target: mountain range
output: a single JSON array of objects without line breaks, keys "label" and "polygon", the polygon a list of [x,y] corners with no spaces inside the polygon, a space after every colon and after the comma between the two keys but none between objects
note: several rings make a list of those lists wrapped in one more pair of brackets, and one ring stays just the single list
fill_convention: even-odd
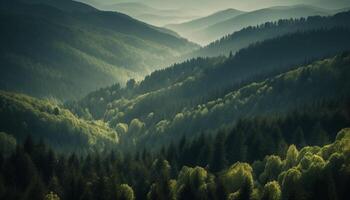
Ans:
[{"label": "mountain range", "polygon": [[350,7],[350,2],[346,0],[331,0],[333,1],[325,0],[307,0],[309,1],[301,0],[271,0],[267,1],[249,0],[244,1],[238,0],[220,0],[216,1],[206,0],[191,1],[183,0],[172,1],[156,0],[102,0],[98,1],[94,0],[81,0],[79,1],[87,2],[93,5],[98,5],[100,4],[105,5],[109,5],[117,3],[142,3],[149,6],[162,9],[175,9],[188,8],[193,9],[204,10],[208,12],[214,12],[218,10],[222,10],[233,7],[237,9],[246,10],[255,10],[278,5],[283,6],[289,6],[299,4],[307,4],[313,6],[317,6],[323,8],[333,9],[337,9],[346,7]]},{"label": "mountain range", "polygon": [[118,3],[99,6],[100,9],[104,10],[115,11],[123,13],[150,24],[158,26],[163,26],[167,24],[174,23],[179,23],[197,18],[199,13],[193,14],[192,10],[182,9],[160,9],[149,6],[142,3],[134,2],[129,3],[125,2],[123,3]]},{"label": "mountain range", "polygon": [[[324,16],[333,14],[337,11],[323,9],[311,6],[303,5],[298,5],[296,6],[283,6],[273,7],[256,10],[249,12],[243,13],[239,15],[231,17],[228,19],[223,18],[217,20],[216,24],[210,24],[208,21],[208,25],[198,30],[196,27],[189,27],[183,24],[175,26],[168,26],[168,28],[175,27],[173,30],[178,32],[181,35],[183,35],[190,39],[190,40],[200,44],[205,45],[213,41],[226,35],[237,31],[245,27],[251,26],[255,26],[259,24],[271,21],[276,21],[282,19],[298,18],[317,15]],[[178,29],[176,27],[185,27]]]},{"label": "mountain range", "polygon": [[[229,57],[201,58],[191,60],[153,73],[138,84],[131,85],[124,89],[117,87],[102,89],[88,96],[77,103],[68,105],[68,107],[80,116],[91,116],[95,119],[102,119],[118,130],[129,130],[122,138],[124,145],[134,142],[137,148],[150,145],[153,149],[157,145],[179,140],[181,135],[185,135],[190,138],[206,131],[214,131],[242,116],[253,116],[258,113],[271,112],[276,108],[276,112],[281,112],[285,109],[293,109],[296,105],[306,103],[312,96],[308,94],[321,95],[317,98],[327,98],[328,92],[322,93],[312,86],[303,100],[287,101],[279,107],[272,108],[268,102],[276,98],[284,102],[284,98],[298,97],[302,92],[285,97],[270,96],[269,88],[276,88],[276,96],[289,87],[283,88],[285,83],[281,83],[282,88],[278,89],[279,80],[284,82],[284,78],[279,77],[287,77],[298,72],[293,70],[301,65],[350,50],[349,28],[333,28],[328,30],[314,30],[286,35],[255,44],[241,50],[233,56]],[[266,90],[268,99],[262,101],[261,105],[256,103],[260,100],[251,100],[251,104],[245,104],[251,96],[255,96]],[[264,86],[265,82],[270,84],[271,80],[276,80],[276,86]],[[329,96],[337,96],[347,92],[335,92]],[[329,61],[324,60],[322,66],[327,67]],[[227,99],[236,99],[232,105]],[[340,84],[342,79],[333,78]],[[318,66],[322,64],[316,62],[312,65]],[[280,76],[281,72],[286,74]],[[185,126],[185,122],[190,122]]]},{"label": "mountain range", "polygon": [[[5,48],[1,49],[3,62],[6,67],[1,69],[3,78],[1,82],[2,89],[14,92],[23,92],[32,96],[71,99],[63,104],[50,99],[40,100],[28,96],[2,92],[2,105],[13,105],[14,109],[3,106],[3,120],[11,120],[0,130],[10,133],[17,133],[15,124],[23,122],[38,125],[32,126],[25,125],[18,133],[18,139],[23,141],[25,132],[33,133],[37,130],[45,128],[55,136],[58,132],[55,127],[63,126],[61,120],[65,121],[71,136],[77,134],[85,137],[79,139],[82,146],[91,144],[84,140],[95,141],[97,137],[103,137],[99,150],[107,146],[120,143],[120,149],[128,149],[167,145],[166,140],[176,141],[180,139],[176,134],[194,137],[203,132],[214,132],[245,116],[253,116],[264,113],[283,112],[293,109],[300,104],[312,103],[312,97],[300,92],[295,94],[305,95],[299,100],[288,102],[283,106],[273,109],[264,104],[271,98],[285,99],[280,89],[264,91],[267,88],[286,87],[283,78],[295,74],[300,77],[312,71],[310,75],[323,81],[324,77],[317,77],[319,66],[342,66],[347,64],[347,55],[341,53],[350,50],[349,29],[349,12],[340,13],[333,16],[317,16],[290,20],[282,19],[277,22],[269,22],[253,27],[247,27],[208,46],[196,51],[197,46],[181,38],[171,31],[140,22],[120,13],[101,11],[81,3],[68,1],[25,0],[27,1],[2,2],[2,14],[5,30],[1,38]],[[226,10],[206,18],[187,23],[188,27],[200,28],[207,23],[216,23],[218,19],[243,16],[247,14],[236,10]],[[246,94],[257,94],[261,92],[276,92],[271,96],[266,93],[266,100],[248,100]],[[324,98],[326,94],[333,98],[341,94],[347,95],[347,91],[319,94],[318,90],[310,88],[310,94]],[[156,65],[165,65],[177,57],[185,56],[189,59],[185,62],[181,62],[160,70]],[[141,81],[130,79],[135,74],[144,74],[152,70],[156,70]],[[23,117],[5,119],[7,115],[16,116],[23,108],[27,110]],[[236,99],[232,105],[234,109],[226,107],[226,99]],[[86,126],[98,133],[81,130],[79,126]],[[336,84],[344,79],[335,78],[328,84]],[[183,126],[183,121],[192,121],[190,126]],[[47,118],[51,119],[41,122],[39,118]],[[37,137],[48,138],[45,134]],[[279,11],[287,8],[274,8]],[[302,74],[298,69],[303,66]],[[77,126],[72,121],[82,124]]]},{"label": "mountain range", "polygon": [[[0,152],[0,199],[13,200],[195,200],[307,200],[350,199],[350,79],[350,14],[344,1],[309,0],[309,4],[331,5],[329,9],[319,8],[308,5],[289,5],[303,0],[249,0],[245,1],[231,0],[166,1],[160,0],[85,0],[98,8],[83,3],[69,0],[0,0]],[[207,16],[183,23],[159,27],[144,22],[164,24],[180,16],[185,18],[199,13],[204,9]],[[203,44],[211,43],[203,47],[188,41],[184,36]],[[239,11],[243,6],[248,7],[250,1],[250,11]],[[187,10],[181,7],[188,4]]]},{"label": "mountain range", "polygon": [[166,27],[179,33],[180,33],[185,36],[190,36],[192,32],[200,31],[200,30],[217,23],[235,17],[244,13],[246,12],[238,10],[232,9],[228,9],[226,10],[220,11],[208,16],[197,19],[187,22],[180,24],[172,24],[166,25]]},{"label": "mountain range", "polygon": [[195,57],[212,57],[216,56],[234,54],[241,49],[246,47],[257,42],[266,40],[272,38],[287,34],[298,32],[303,32],[309,30],[323,29],[327,29],[335,27],[349,27],[350,25],[348,22],[350,19],[350,12],[349,11],[345,12],[341,12],[337,14],[330,16],[314,16],[305,18],[293,19],[286,19],[282,20],[263,23],[256,26],[252,26],[246,27],[238,31],[228,35],[199,49],[192,52],[187,55],[183,56],[180,60],[184,60]]}]

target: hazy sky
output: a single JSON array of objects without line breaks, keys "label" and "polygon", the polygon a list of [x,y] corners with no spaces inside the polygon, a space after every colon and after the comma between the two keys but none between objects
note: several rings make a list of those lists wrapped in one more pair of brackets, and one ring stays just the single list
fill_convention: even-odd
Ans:
[{"label": "hazy sky", "polygon": [[308,4],[320,7],[327,8],[335,9],[339,8],[350,7],[350,0],[79,0],[82,1],[93,1],[105,4],[108,4],[124,2],[140,2],[154,7],[163,8],[180,8],[187,7],[201,9],[211,11],[223,9],[228,8],[233,8],[245,10],[251,10],[268,7],[275,6],[287,5],[304,4]]}]

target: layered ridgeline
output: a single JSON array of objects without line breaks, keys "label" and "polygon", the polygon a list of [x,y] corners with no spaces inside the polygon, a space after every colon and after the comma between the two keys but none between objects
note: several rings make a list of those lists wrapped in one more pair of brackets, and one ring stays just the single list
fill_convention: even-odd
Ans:
[{"label": "layered ridgeline", "polygon": [[18,91],[37,96],[52,96],[62,99],[70,99],[80,97],[95,89],[118,82],[124,83],[131,78],[139,78],[150,72],[170,64],[172,59],[177,56],[195,49],[196,45],[174,36],[170,31],[159,28],[140,22],[120,13],[100,11],[84,4],[69,0],[60,1],[46,0],[17,0],[15,1],[1,1],[1,27],[4,27],[0,34],[1,45],[0,49],[1,75],[0,88],[4,90]]},{"label": "layered ridgeline", "polygon": [[315,63],[283,74],[279,73],[299,66],[306,61],[340,52],[349,48],[348,29],[334,29],[294,34],[263,42],[242,50],[234,56],[227,58],[195,59],[152,74],[139,84],[130,81],[127,88],[122,89],[117,85],[112,88],[102,89],[88,96],[80,102],[68,106],[81,116],[92,116],[97,119],[102,118],[123,135],[123,138],[141,144],[150,144],[154,147],[167,143],[172,140],[176,141],[184,134],[192,136],[205,131],[215,130],[222,126],[229,124],[243,116],[251,116],[268,112],[283,112],[305,103],[311,102],[317,99],[337,97],[349,94],[346,77],[348,73],[349,59],[347,55]]},{"label": "layered ridgeline", "polygon": [[[222,21],[220,21],[214,24],[209,24],[205,27],[197,31],[195,26],[191,32],[191,28],[187,28],[184,32],[182,29],[176,29],[176,26],[173,30],[175,31],[178,30],[180,35],[184,35],[190,40],[203,45],[206,45],[228,34],[230,34],[243,28],[249,26],[253,26],[270,21],[276,21],[282,19],[298,18],[303,17],[318,15],[328,15],[333,14],[333,11],[305,5],[299,5],[295,6],[274,7],[262,9],[244,13]],[[172,28],[175,26],[168,26],[168,28]],[[184,25],[178,25],[181,27]]]},{"label": "layered ridgeline", "polygon": [[195,18],[197,18],[199,13],[194,13],[192,9],[188,9],[184,8],[180,9],[164,9],[155,8],[151,6],[144,4],[144,2],[122,2],[116,3],[116,2],[110,3],[97,7],[103,10],[115,11],[123,13],[150,24],[158,26],[163,26],[167,24],[174,23],[180,23],[186,21],[192,20]]},{"label": "layered ridgeline", "polygon": [[[62,152],[74,152],[84,154],[90,152],[101,152],[107,148],[110,149],[119,142],[118,136],[114,130],[109,128],[107,124],[101,121],[89,121],[78,118],[68,110],[63,108],[58,104],[49,100],[41,100],[24,95],[5,92],[0,91],[0,118],[1,142],[12,140],[6,138],[14,138],[17,143],[21,143],[29,136],[36,142],[41,140],[56,150]],[[11,149],[9,146],[4,149]]]},{"label": "layered ridgeline", "polygon": [[336,27],[350,27],[350,12],[345,12],[339,13],[333,16],[314,16],[305,18],[295,19],[290,19],[280,20],[273,22],[267,22],[263,24],[256,26],[250,26],[226,36],[214,42],[183,57],[182,59],[197,57],[208,57],[223,55],[228,55],[248,46],[253,43],[283,35],[298,32],[302,32],[311,30],[324,29],[328,29]]},{"label": "layered ridgeline", "polygon": [[199,31],[210,26],[220,22],[224,21],[242,14],[246,12],[234,9],[229,9],[221,11],[215,13],[208,16],[197,19],[187,22],[179,24],[171,24],[164,26],[179,33],[183,36],[187,38],[191,38],[193,32]]},{"label": "layered ridgeline", "polygon": [[[263,80],[269,76],[289,69],[318,58],[325,57],[336,54],[349,49],[350,40],[348,36],[350,30],[341,28],[337,29],[313,31],[288,35],[264,41],[253,45],[238,52],[230,57],[202,58],[193,59],[180,64],[176,64],[168,68],[154,72],[138,84],[131,80],[125,89],[121,89],[119,85],[102,89],[91,94],[78,103],[84,108],[79,110],[84,111],[86,107],[90,111],[93,117],[98,119],[102,118],[108,104],[123,97],[126,99],[138,99],[138,102],[147,102],[145,108],[148,108],[151,113],[153,109],[159,110],[158,102],[150,103],[154,100],[160,100],[163,115],[155,115],[160,118],[164,115],[180,111],[183,107],[191,105],[196,105],[212,99],[212,96],[224,95],[233,89],[238,88],[240,84],[252,81]],[[134,112],[135,118],[140,113]]]},{"label": "layered ridgeline", "polygon": [[[41,139],[57,150],[68,152],[98,152],[115,147],[119,149],[125,148],[131,151],[136,147],[150,147],[154,150],[169,143],[179,141],[183,135],[193,138],[204,132],[209,133],[214,133],[222,127],[230,126],[240,118],[272,113],[283,113],[302,105],[309,104],[320,99],[338,99],[349,95],[349,65],[350,55],[344,54],[301,67],[293,63],[302,63],[309,59],[335,54],[347,49],[349,45],[349,31],[342,28],[322,31],[295,34],[267,41],[244,50],[229,58],[222,57],[207,59],[198,58],[160,71],[155,72],[140,83],[129,81],[126,87],[122,88],[117,84],[112,87],[102,89],[90,94],[82,100],[74,103],[68,103],[64,107],[50,100],[40,100],[23,95],[1,92],[1,121],[0,130],[2,138],[11,135],[6,141],[13,141],[14,137],[19,143],[30,134],[36,142]],[[341,117],[339,122],[345,121],[328,130],[330,132],[345,127],[347,118]],[[329,135],[330,140],[335,136]],[[287,47],[288,51],[281,51]],[[281,59],[276,61],[276,56]]]}]

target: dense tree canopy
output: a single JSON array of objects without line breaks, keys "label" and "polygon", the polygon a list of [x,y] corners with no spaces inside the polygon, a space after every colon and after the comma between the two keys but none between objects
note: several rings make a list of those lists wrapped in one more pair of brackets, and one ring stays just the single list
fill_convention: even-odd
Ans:
[{"label": "dense tree canopy", "polygon": [[145,154],[141,157],[120,157],[111,152],[105,155],[93,154],[79,158],[75,155],[65,156],[56,155],[44,145],[31,143],[31,139],[27,138],[25,145],[18,145],[11,155],[1,158],[0,189],[0,198],[5,199],[48,199],[52,200],[63,199],[116,199],[125,200],[144,199],[212,199],[266,199],[270,200],[293,199],[331,199],[335,196],[339,199],[348,199],[350,195],[347,187],[350,182],[349,164],[350,134],[350,129],[343,129],[338,133],[334,142],[324,146],[307,146],[298,150],[294,145],[290,145],[285,155],[267,155],[264,160],[256,161],[252,164],[239,162],[234,163],[230,162],[228,167],[216,173],[207,168],[183,166],[180,171],[172,173],[171,166],[168,161]]}]

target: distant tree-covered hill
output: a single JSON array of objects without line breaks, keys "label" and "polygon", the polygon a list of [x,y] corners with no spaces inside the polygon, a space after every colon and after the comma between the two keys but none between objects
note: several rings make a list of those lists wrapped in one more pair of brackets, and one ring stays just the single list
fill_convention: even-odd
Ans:
[{"label": "distant tree-covered hill", "polygon": [[[331,29],[292,34],[256,44],[240,51],[234,56],[227,58],[195,59],[152,74],[139,84],[130,82],[126,88],[115,87],[103,89],[85,98],[80,103],[67,105],[74,111],[82,116],[92,116],[98,119],[104,118],[113,127],[126,133],[125,137],[138,140],[142,143],[152,144],[153,147],[171,140],[176,140],[183,134],[194,135],[203,131],[214,130],[243,116],[252,116],[263,113],[283,112],[298,105],[318,99],[336,97],[349,94],[346,78],[348,71],[348,56],[342,56],[320,62],[298,69],[298,67],[312,60],[341,52],[349,48],[348,36],[350,32],[346,29]],[[286,73],[282,73],[292,69],[297,69]]]},{"label": "distant tree-covered hill", "polygon": [[[154,72],[138,84],[131,84],[124,90],[115,89],[115,87],[102,89],[84,98],[81,103],[90,110],[92,115],[98,119],[102,118],[108,104],[123,97],[129,100],[135,99],[138,104],[143,105],[142,115],[146,115],[157,110],[162,112],[155,115],[159,120],[165,116],[171,115],[181,111],[183,107],[196,105],[223,96],[232,89],[236,89],[245,83],[252,81],[264,80],[270,76],[316,59],[333,55],[349,49],[349,30],[345,29],[333,29],[331,30],[321,30],[302,33],[297,33],[280,37],[262,42],[241,50],[231,57],[203,58],[193,59],[183,63],[174,65],[168,68]],[[139,111],[134,111],[131,118],[126,118],[129,120],[141,115]],[[157,104],[158,100],[162,105],[160,108]],[[137,107],[133,106],[133,110]]]},{"label": "distant tree-covered hill", "polygon": [[196,45],[174,36],[166,31],[138,21],[120,13],[100,11],[84,4],[68,0],[63,1],[43,0],[18,0],[14,1],[1,1],[0,23],[2,28],[0,35],[0,59],[1,65],[0,72],[1,76],[0,89],[21,92],[36,96],[51,96],[63,99],[72,99],[80,97],[95,89],[118,82],[123,83],[133,77],[138,78],[156,69],[170,64],[172,59],[177,56],[195,49]]},{"label": "distant tree-covered hill", "polygon": [[193,33],[200,30],[217,23],[220,22],[224,21],[242,14],[246,12],[234,9],[227,9],[215,13],[208,16],[186,22],[179,24],[171,24],[164,26],[179,33],[183,36],[187,38],[191,38],[192,34]]},{"label": "distant tree-covered hill", "polygon": [[[57,150],[67,152],[77,152],[81,153],[96,152],[117,148],[129,151],[135,150],[134,147],[156,150],[163,146],[168,146],[170,141],[177,144],[184,135],[190,140],[204,133],[206,137],[220,130],[226,130],[241,119],[267,115],[275,116],[290,113],[287,117],[277,120],[270,118],[269,124],[274,123],[284,129],[283,141],[295,142],[290,127],[300,126],[306,131],[311,132],[313,127],[320,123],[324,125],[327,132],[326,138],[313,138],[313,136],[305,136],[305,144],[323,144],[334,137],[333,133],[338,129],[349,125],[348,117],[346,104],[350,94],[350,83],[347,78],[349,74],[349,54],[344,53],[333,58],[322,60],[266,79],[262,81],[253,81],[242,85],[224,95],[203,103],[190,103],[176,102],[176,97],[170,96],[173,100],[163,98],[162,89],[126,99],[130,89],[123,89],[116,85],[108,90],[102,90],[92,94],[78,104],[66,105],[65,107],[50,100],[41,100],[23,95],[5,92],[0,93],[0,132],[21,142],[29,135],[37,141],[42,140]],[[308,110],[303,109],[302,105],[309,105],[321,101],[326,102],[336,101],[335,107],[331,104],[321,107],[317,105]],[[98,116],[98,109],[105,109],[101,120],[97,121],[92,119],[91,113]],[[175,88],[182,84],[176,84],[175,86],[171,86],[165,94],[176,92]],[[248,121],[241,122],[250,126],[259,125],[258,121]],[[269,149],[272,151],[262,151],[260,155],[265,155],[277,149]],[[300,114],[290,112],[297,109],[304,112]],[[110,102],[104,107],[100,105],[105,100]],[[251,156],[250,161],[263,158]],[[304,124],[299,122],[307,118]]]},{"label": "distant tree-covered hill", "polygon": [[185,56],[186,58],[190,58],[199,56],[203,57],[210,56],[208,57],[223,55],[228,55],[236,52],[242,48],[249,46],[250,44],[279,36],[296,32],[302,32],[310,30],[324,29],[328,29],[336,27],[350,27],[350,12],[343,12],[330,17],[314,16],[305,18],[295,19],[289,19],[281,20],[273,22],[267,22],[263,24],[256,26],[252,26],[246,27],[241,30],[234,33],[226,36],[212,43]]},{"label": "distant tree-covered hill", "polygon": [[244,28],[250,26],[256,26],[256,25],[271,21],[276,21],[282,19],[298,18],[303,17],[319,15],[323,16],[332,14],[332,11],[315,7],[304,5],[299,5],[295,6],[289,6],[273,7],[261,9],[245,13],[217,23],[208,26],[200,30],[194,32],[188,37],[190,40],[203,45],[206,45],[228,34],[231,34]]},{"label": "distant tree-covered hill", "polygon": [[190,12],[194,10],[185,8],[179,9],[169,9],[156,7],[156,8],[145,4],[142,0],[141,2],[111,2],[104,5],[97,6],[102,10],[115,11],[123,13],[133,17],[141,21],[154,25],[159,26],[163,26],[167,24],[175,23],[179,23],[197,18],[197,13]]}]

